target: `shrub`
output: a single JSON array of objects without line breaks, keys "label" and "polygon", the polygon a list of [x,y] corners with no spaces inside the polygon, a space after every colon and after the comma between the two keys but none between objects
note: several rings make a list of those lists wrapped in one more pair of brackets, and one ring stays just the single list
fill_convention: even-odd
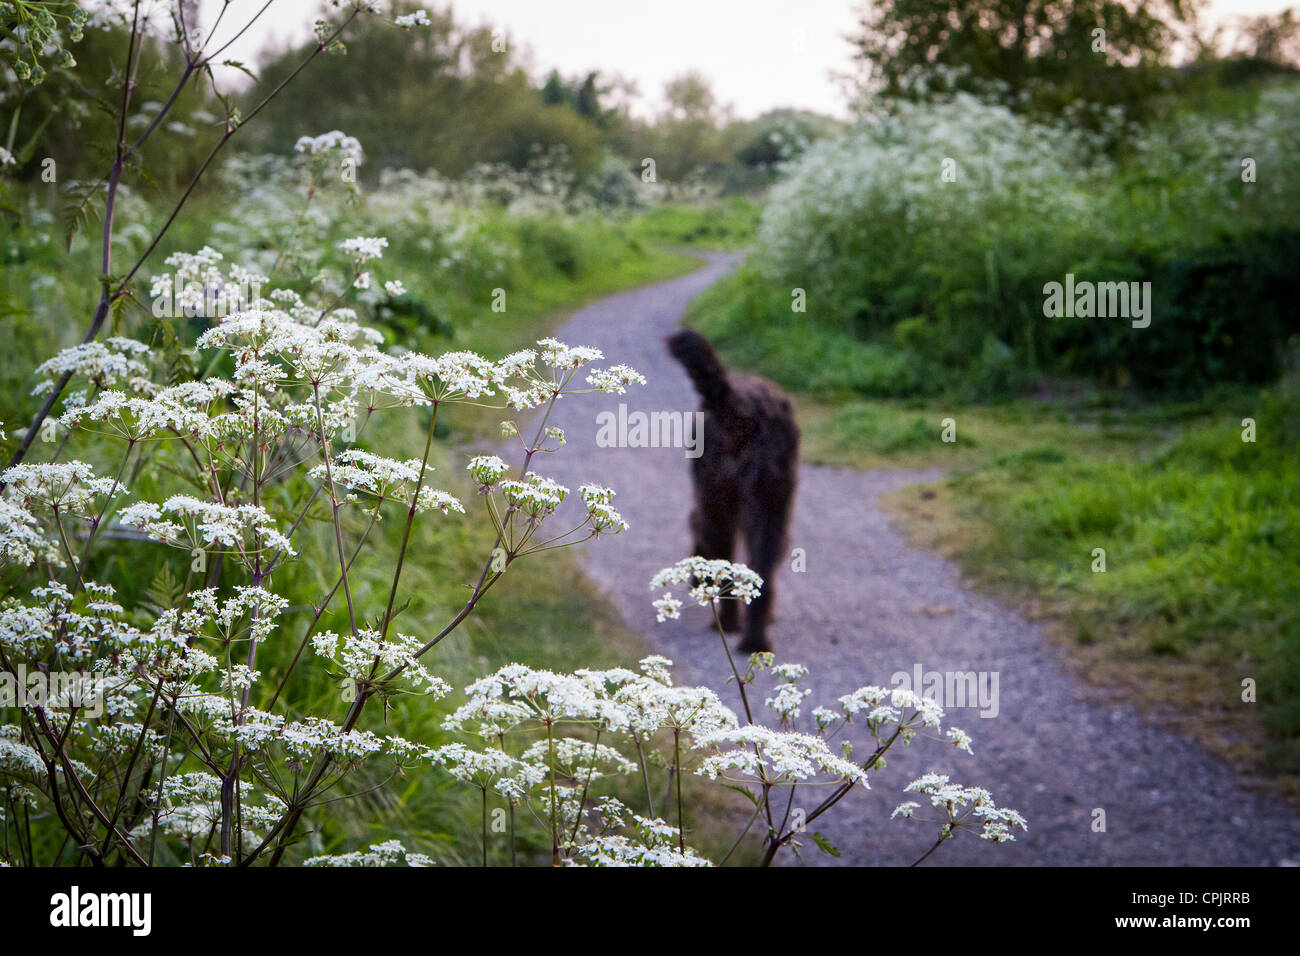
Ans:
[{"label": "shrub", "polygon": [[[754,274],[729,286],[747,320],[729,323],[734,330],[761,337],[763,326],[788,326],[793,288],[807,294],[805,342],[803,376],[789,374],[790,357],[771,353],[757,364],[787,381],[820,378],[822,356],[852,354],[879,370],[883,361],[852,342],[911,357],[884,376],[874,373],[838,383],[869,395],[926,391],[939,379],[946,389],[975,399],[1012,391],[1043,372],[1088,376],[1110,384],[1135,383],[1150,390],[1184,395],[1215,382],[1263,383],[1278,375],[1282,348],[1300,328],[1291,304],[1300,292],[1300,279],[1292,267],[1300,237],[1300,192],[1280,170],[1300,144],[1299,85],[1269,87],[1245,113],[1233,119],[1188,115],[1142,130],[1115,118],[1096,135],[1034,121],[966,93],[928,103],[899,103],[892,112],[870,117],[840,137],[816,142],[773,190],[759,229]],[[1063,281],[1068,272],[1081,281],[1151,282],[1151,326],[1136,329],[1124,318],[1045,318],[1045,283]],[[1130,145],[1114,160],[1100,146],[1117,137]],[[1243,159],[1255,163],[1256,181],[1243,182]]]}]

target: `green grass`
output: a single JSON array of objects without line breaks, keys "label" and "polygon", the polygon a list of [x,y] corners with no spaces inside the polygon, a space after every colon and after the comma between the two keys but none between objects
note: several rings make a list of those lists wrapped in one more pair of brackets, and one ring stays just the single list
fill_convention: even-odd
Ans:
[{"label": "green grass", "polygon": [[771,280],[752,264],[745,265],[704,292],[688,308],[685,323],[698,329],[723,349],[733,362],[771,378],[791,391],[823,398],[857,397],[897,397],[933,393],[939,380],[925,380],[915,358],[886,341],[863,341],[846,329],[833,329],[792,308],[793,290]]},{"label": "green grass", "polygon": [[745,197],[734,196],[705,204],[676,204],[660,206],[635,216],[629,223],[631,233],[648,242],[670,246],[686,246],[711,249],[735,249],[747,245],[754,237],[762,207]]},{"label": "green grass", "polygon": [[[1149,416],[1084,407],[1075,402],[1032,400],[981,406],[925,400],[851,400],[839,402],[802,398],[798,402],[805,459],[814,463],[861,468],[932,468],[967,469],[997,465],[1022,466],[1060,461],[1066,450],[1093,459],[1123,459],[1142,454],[1144,448],[1161,439],[1168,430]],[[955,441],[943,441],[949,419],[955,431]]]},{"label": "green grass", "polygon": [[[1293,183],[1244,182],[1232,169],[1247,152],[1289,154],[1300,139],[1300,126],[1290,120],[1300,87],[1290,80],[1256,88],[1256,98],[1226,97],[1213,104],[1169,100],[1169,114],[1123,136],[1127,147],[1111,156],[1078,132],[1027,124],[985,104],[936,100],[814,145],[770,192],[749,263],[700,299],[690,320],[743,364],[796,391],[820,397],[894,398],[938,396],[966,403],[1008,399],[1036,386],[1044,376],[1071,377],[1186,401],[1223,382],[1262,387],[1277,379],[1285,344],[1300,331],[1293,308],[1300,237]],[[1046,283],[1063,281],[1068,273],[1083,282],[1143,282],[1149,326],[1135,328],[1121,316],[1044,316]],[[927,152],[937,131],[950,150],[963,135],[975,142],[995,136],[1002,149],[965,148],[970,179],[949,189],[934,181]],[[1053,151],[1013,173],[1017,159],[1049,140]]]},{"label": "green grass", "polygon": [[[937,485],[905,488],[885,500],[913,541],[952,556],[975,581],[1054,621],[1057,633],[1080,651],[1094,679],[1123,685],[1143,699],[1176,711],[1175,721],[1242,764],[1290,780],[1300,771],[1300,489],[1300,406],[1285,384],[1242,405],[1198,416],[1168,437],[1163,420],[1177,414],[1173,409],[1105,416],[1112,424],[1093,427],[1052,421],[1053,408],[1031,404],[957,410],[958,443],[942,449],[928,415],[902,408],[821,410],[812,416],[809,446],[814,458],[861,466],[947,466],[955,472]],[[1242,680],[1256,681],[1258,703],[1242,702]],[[1256,419],[1257,441],[1243,442],[1241,419]],[[1105,572],[1097,570],[1095,548],[1105,551]],[[872,444],[840,446],[845,439]]]},{"label": "green grass", "polygon": [[[698,259],[639,237],[634,227],[587,219],[568,223],[541,221],[528,223],[502,221],[499,226],[506,241],[521,251],[504,279],[473,277],[459,280],[433,276],[416,283],[417,295],[425,295],[450,326],[449,340],[455,347],[470,348],[488,355],[499,355],[528,346],[555,326],[558,314],[574,310],[605,295],[678,276],[699,267]],[[394,266],[404,275],[420,275],[422,263],[417,249],[401,250],[394,256]],[[506,292],[505,312],[492,311],[492,293],[499,288]]]}]

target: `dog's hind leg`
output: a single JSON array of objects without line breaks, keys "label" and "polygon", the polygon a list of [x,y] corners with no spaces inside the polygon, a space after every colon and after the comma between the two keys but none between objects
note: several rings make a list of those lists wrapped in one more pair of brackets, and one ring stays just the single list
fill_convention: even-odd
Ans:
[{"label": "dog's hind leg", "polygon": [[[711,506],[698,498],[690,518],[694,539],[694,553],[704,558],[732,561],[737,529],[735,513],[715,503]],[[735,632],[740,630],[738,601],[725,599],[718,603],[719,620],[724,631]]]},{"label": "dog's hind leg", "polygon": [[783,557],[787,539],[787,527],[793,490],[792,482],[788,487],[764,488],[765,502],[749,502],[745,511],[743,528],[747,545],[750,566],[764,581],[760,596],[748,605],[745,619],[744,638],[739,647],[740,651],[750,653],[773,650],[766,631],[775,601],[775,576]]}]

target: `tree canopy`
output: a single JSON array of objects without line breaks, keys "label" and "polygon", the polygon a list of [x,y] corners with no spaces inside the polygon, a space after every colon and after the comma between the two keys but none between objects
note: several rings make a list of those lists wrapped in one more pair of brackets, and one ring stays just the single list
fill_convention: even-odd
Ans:
[{"label": "tree canopy", "polygon": [[1192,24],[1199,0],[875,0],[866,4],[854,42],[858,59],[866,68],[868,89],[887,95],[910,95],[917,91],[914,81],[922,75],[946,74],[952,85],[969,89],[1001,83],[1020,103],[1055,111],[1078,99],[1133,106],[1158,82],[1158,68],[1167,63],[1180,35]]}]

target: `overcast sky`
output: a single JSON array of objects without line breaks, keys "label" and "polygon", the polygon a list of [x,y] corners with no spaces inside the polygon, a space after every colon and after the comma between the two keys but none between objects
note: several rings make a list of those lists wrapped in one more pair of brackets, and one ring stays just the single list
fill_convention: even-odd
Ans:
[{"label": "overcast sky", "polygon": [[[801,107],[843,116],[846,111],[842,89],[832,76],[851,69],[851,48],[844,38],[855,28],[857,3],[850,0],[522,0],[456,0],[451,5],[459,20],[475,25],[485,23],[503,27],[516,43],[529,48],[532,70],[540,77],[554,67],[567,76],[594,70],[620,74],[637,82],[644,100],[638,113],[657,108],[664,81],[689,69],[698,69],[710,78],[721,102],[733,105],[738,116],[751,117],[777,106]],[[313,0],[279,0],[228,55],[252,61],[264,45],[305,39],[319,4]],[[1297,0],[1213,0],[1210,13],[1220,19],[1240,13],[1276,12],[1296,4]],[[234,23],[242,12],[257,10],[262,0],[234,0],[226,19]],[[222,0],[201,0],[207,23]],[[442,10],[447,4],[439,2],[425,5]]]}]

